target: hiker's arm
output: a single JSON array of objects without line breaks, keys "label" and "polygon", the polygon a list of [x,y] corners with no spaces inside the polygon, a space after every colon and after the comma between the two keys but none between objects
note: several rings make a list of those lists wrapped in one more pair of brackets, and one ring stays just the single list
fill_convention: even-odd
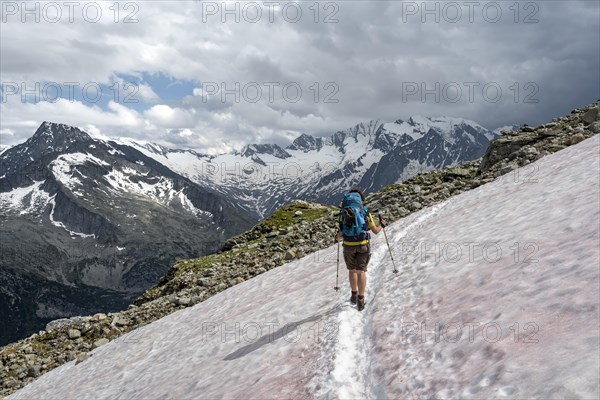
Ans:
[{"label": "hiker's arm", "polygon": [[[371,231],[375,234],[377,234],[383,229],[382,226],[376,226],[373,219],[372,215],[369,215],[369,227]],[[385,221],[383,220],[381,220],[381,224],[382,222],[385,226]]]},{"label": "hiker's arm", "polygon": [[343,237],[340,231],[338,230],[336,234],[335,239],[338,243],[340,241],[344,238]]}]

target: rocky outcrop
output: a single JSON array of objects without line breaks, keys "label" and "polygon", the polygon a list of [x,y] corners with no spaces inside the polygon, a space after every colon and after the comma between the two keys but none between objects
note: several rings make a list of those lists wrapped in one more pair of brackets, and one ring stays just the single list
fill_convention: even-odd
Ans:
[{"label": "rocky outcrop", "polygon": [[[152,322],[177,310],[192,306],[223,290],[290,261],[330,246],[337,228],[335,207],[297,201],[282,208],[250,230],[227,241],[220,252],[202,258],[177,261],[156,286],[148,290],[125,311],[53,321],[42,331],[16,343],[0,348],[0,396],[7,395],[30,382],[40,375],[68,361],[85,362],[88,352],[138,327]],[[544,156],[581,141],[598,133],[598,102],[586,108],[575,110],[569,115],[537,127],[522,126],[518,131],[508,132],[494,142],[483,158],[456,166],[420,174],[405,182],[390,185],[368,197],[367,204],[372,212],[380,211],[391,222],[455,195],[480,186]]]}]

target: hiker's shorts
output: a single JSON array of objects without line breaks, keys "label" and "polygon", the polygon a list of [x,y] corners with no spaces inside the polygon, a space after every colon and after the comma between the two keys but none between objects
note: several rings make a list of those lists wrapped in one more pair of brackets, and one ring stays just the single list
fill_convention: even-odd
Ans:
[{"label": "hiker's shorts", "polygon": [[346,265],[349,270],[367,271],[367,266],[371,256],[369,243],[364,245],[357,245],[351,246],[347,245],[343,245],[343,254]]}]

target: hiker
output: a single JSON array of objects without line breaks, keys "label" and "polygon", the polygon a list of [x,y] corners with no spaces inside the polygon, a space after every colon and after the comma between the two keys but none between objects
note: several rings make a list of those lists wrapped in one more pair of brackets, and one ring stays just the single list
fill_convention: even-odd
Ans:
[{"label": "hiker", "polygon": [[339,229],[336,235],[336,239],[338,242],[343,239],[343,252],[344,260],[349,271],[349,278],[351,289],[351,296],[350,300],[352,304],[357,304],[357,310],[362,311],[365,305],[364,294],[365,296],[367,266],[370,259],[370,246],[369,242],[370,236],[369,230],[377,235],[385,225],[385,221],[380,219],[380,226],[376,226],[372,216],[363,205],[365,197],[362,191],[358,188],[354,188],[344,195],[340,208]]}]

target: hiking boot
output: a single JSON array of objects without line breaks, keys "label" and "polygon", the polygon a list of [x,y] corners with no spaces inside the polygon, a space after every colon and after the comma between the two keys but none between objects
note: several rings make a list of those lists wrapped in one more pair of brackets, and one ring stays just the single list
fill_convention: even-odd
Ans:
[{"label": "hiking boot", "polygon": [[357,304],[357,292],[352,292],[351,295],[350,300],[351,304]]},{"label": "hiking boot", "polygon": [[358,311],[362,311],[364,308],[366,303],[364,297],[357,299],[357,309]]}]

